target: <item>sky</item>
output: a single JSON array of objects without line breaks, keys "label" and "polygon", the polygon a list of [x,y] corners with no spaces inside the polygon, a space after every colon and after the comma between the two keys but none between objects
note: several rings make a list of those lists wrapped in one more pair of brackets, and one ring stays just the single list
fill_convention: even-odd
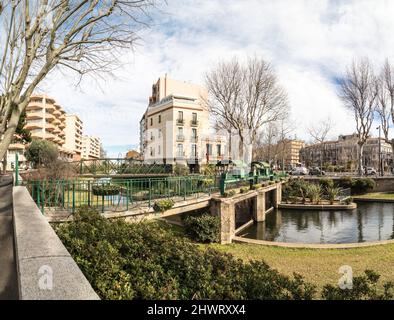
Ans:
[{"label": "sky", "polygon": [[[139,122],[146,108],[152,85],[158,78],[166,73],[172,78],[203,85],[205,73],[219,61],[231,59],[234,55],[244,60],[247,56],[257,56],[271,62],[281,84],[287,92],[295,128],[294,137],[310,140],[306,128],[320,120],[330,117],[334,125],[331,134],[332,139],[341,134],[352,134],[355,130],[354,119],[346,110],[338,97],[337,81],[354,58],[369,57],[377,70],[384,59],[389,58],[394,62],[394,20],[390,15],[394,10],[394,0],[275,0],[167,0],[168,5],[155,13],[152,27],[140,34],[141,39],[133,52],[127,52],[121,57],[124,67],[116,71],[114,77],[103,80],[84,79],[79,87],[75,86],[77,77],[72,74],[53,73],[39,87],[53,97],[69,112],[78,114],[84,123],[85,134],[100,136],[109,156],[117,156],[138,145],[139,139]],[[377,135],[375,123],[371,134]]]}]

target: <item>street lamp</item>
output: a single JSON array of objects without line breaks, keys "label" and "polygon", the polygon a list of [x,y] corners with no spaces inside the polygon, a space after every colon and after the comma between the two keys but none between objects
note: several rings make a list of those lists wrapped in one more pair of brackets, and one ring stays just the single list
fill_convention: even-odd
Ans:
[{"label": "street lamp", "polygon": [[377,127],[379,128],[375,128],[379,130],[379,175],[382,176],[383,176],[383,169],[381,155],[381,126]]}]

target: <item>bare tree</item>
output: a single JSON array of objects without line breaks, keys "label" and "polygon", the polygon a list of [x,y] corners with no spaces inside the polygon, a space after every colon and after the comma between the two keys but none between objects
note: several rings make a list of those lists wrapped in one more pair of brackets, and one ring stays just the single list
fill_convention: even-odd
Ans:
[{"label": "bare tree", "polygon": [[0,159],[3,158],[17,126],[20,115],[25,109],[34,90],[52,69],[57,68],[61,70],[68,69],[74,71],[81,77],[87,73],[99,74],[103,72],[110,72],[116,69],[119,56],[125,53],[124,49],[132,49],[138,37],[138,32],[150,23],[150,9],[156,6],[158,0],[81,0],[77,1],[61,0],[1,0],[0,19],[3,23],[0,29],[0,68]]},{"label": "bare tree", "polygon": [[245,143],[253,146],[257,138],[260,129],[266,124],[279,119],[285,113],[288,106],[287,101],[287,96],[279,84],[277,78],[270,65],[262,59],[253,58],[249,58],[246,64],[242,65],[237,58],[233,58],[230,62],[221,62],[212,70],[206,74],[206,85],[211,98],[207,103],[209,109],[214,116],[222,122],[227,123],[235,130],[239,138],[239,146],[240,156],[244,157],[244,147]]},{"label": "bare tree", "polygon": [[328,118],[320,121],[314,124],[310,124],[307,130],[309,134],[313,140],[314,143],[321,143],[325,142],[329,134],[333,127],[333,123],[331,119],[332,118]]},{"label": "bare tree", "polygon": [[364,59],[359,61],[353,61],[352,65],[347,70],[342,81],[339,94],[344,103],[346,108],[354,115],[358,137],[358,147],[359,151],[358,156],[358,171],[359,175],[363,175],[363,151],[365,143],[369,137],[371,126],[373,122],[375,106],[377,99],[377,93],[376,78],[374,74],[370,63],[368,59]]},{"label": "bare tree", "polygon": [[391,144],[393,152],[394,154],[394,141],[389,139],[389,132],[391,121],[394,125],[394,70],[390,63],[388,59],[386,59],[379,77],[377,80],[377,87],[378,93],[377,100],[376,111],[380,118],[381,126],[384,136],[386,142]]}]

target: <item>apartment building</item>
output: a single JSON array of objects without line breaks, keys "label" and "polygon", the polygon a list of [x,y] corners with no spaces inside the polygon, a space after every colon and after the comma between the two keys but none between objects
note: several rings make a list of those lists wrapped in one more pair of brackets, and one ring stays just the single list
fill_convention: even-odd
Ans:
[{"label": "apartment building", "polygon": [[101,142],[100,138],[92,136],[88,136],[86,135],[82,137],[82,159],[85,160],[91,160],[98,159],[100,158]]},{"label": "apartment building", "polygon": [[209,111],[205,108],[204,102],[208,95],[206,89],[200,86],[180,81],[170,79],[166,76],[157,81],[152,87],[152,94],[149,100],[149,105],[140,122],[140,149],[145,161],[149,163],[180,164],[187,165],[192,169],[198,168],[200,164],[214,163],[223,157],[225,150],[222,140],[210,133],[209,116]]},{"label": "apartment building", "polygon": [[82,156],[82,151],[83,145],[82,147],[83,129],[83,123],[77,115],[66,115],[65,141],[65,148],[69,150],[73,151],[73,161],[77,161],[81,160]]},{"label": "apartment building", "polygon": [[26,110],[26,122],[25,129],[30,130],[32,138],[49,140],[58,146],[60,157],[67,159],[72,159],[74,151],[64,148],[65,142],[66,113],[54,99],[46,95],[32,95]]},{"label": "apartment building", "polygon": [[[358,147],[358,134],[353,134],[351,135],[340,135],[336,141],[328,141],[323,143],[306,146],[300,152],[301,161],[307,166],[333,165],[342,166],[348,170],[352,171],[357,169],[359,148]],[[379,168],[379,138],[374,138],[370,137],[364,145],[363,156],[363,165],[370,167]],[[383,163],[383,167],[386,170],[393,166],[393,155],[391,145],[381,138],[381,158]]]}]

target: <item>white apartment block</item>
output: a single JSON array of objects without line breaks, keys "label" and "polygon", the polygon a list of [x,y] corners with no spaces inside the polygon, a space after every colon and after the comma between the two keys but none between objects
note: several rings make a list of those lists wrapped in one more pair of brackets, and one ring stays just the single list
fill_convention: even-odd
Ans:
[{"label": "white apartment block", "polygon": [[100,138],[92,136],[88,136],[84,135],[82,139],[82,159],[85,160],[90,160],[99,159],[100,157],[101,142]]},{"label": "white apartment block", "polygon": [[66,115],[65,141],[65,148],[69,150],[73,151],[73,161],[77,161],[81,160],[82,156],[82,151],[83,145],[82,147],[83,129],[83,123],[77,115]]},{"label": "white apartment block", "polygon": [[225,153],[225,138],[210,134],[209,112],[204,105],[208,95],[206,89],[200,86],[170,79],[166,76],[160,79],[152,87],[152,95],[149,99],[149,105],[140,122],[140,149],[145,161],[149,163],[180,164],[187,165],[192,169],[197,169],[201,164],[214,163],[222,159]]},{"label": "white apartment block", "polygon": [[58,146],[60,157],[68,159],[72,159],[73,155],[73,151],[65,148],[65,138],[66,116],[66,112],[58,105],[54,99],[45,95],[32,95],[26,110],[26,123],[25,128],[31,132],[31,136],[32,138],[48,140]]}]

